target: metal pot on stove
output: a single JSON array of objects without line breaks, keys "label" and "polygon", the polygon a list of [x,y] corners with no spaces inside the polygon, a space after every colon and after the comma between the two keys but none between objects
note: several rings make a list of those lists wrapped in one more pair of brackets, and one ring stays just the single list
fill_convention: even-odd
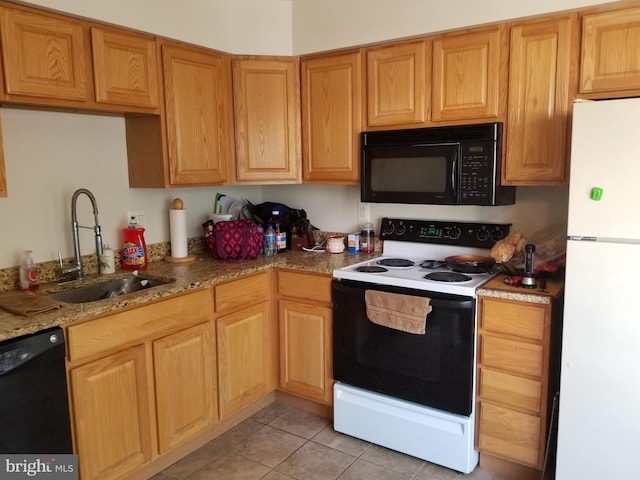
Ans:
[{"label": "metal pot on stove", "polygon": [[447,265],[448,268],[455,272],[464,273],[493,273],[496,267],[496,263],[493,257],[476,255],[458,255],[446,257],[444,261]]}]

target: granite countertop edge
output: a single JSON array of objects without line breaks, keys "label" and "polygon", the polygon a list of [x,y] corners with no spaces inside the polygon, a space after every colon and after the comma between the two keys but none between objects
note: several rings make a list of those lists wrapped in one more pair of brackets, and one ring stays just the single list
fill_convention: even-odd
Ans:
[{"label": "granite countertop edge", "polygon": [[[61,308],[47,312],[28,316],[19,315],[0,309],[0,341],[34,333],[130,308],[202,288],[208,287],[246,275],[276,268],[286,269],[294,271],[332,275],[332,270],[365,260],[372,255],[357,253],[335,254],[295,251],[288,251],[272,257],[259,256],[255,259],[234,262],[215,259],[204,253],[196,255],[194,262],[176,263],[163,261],[151,262],[146,270],[140,273],[142,277],[169,280],[169,283],[112,299],[80,304],[63,303]],[[40,296],[67,289],[78,288],[81,284],[61,286],[56,283],[42,284],[35,293]],[[129,274],[121,270],[111,275],[92,274],[86,277],[82,285],[99,282]],[[0,295],[6,295],[14,292],[7,292]]]}]

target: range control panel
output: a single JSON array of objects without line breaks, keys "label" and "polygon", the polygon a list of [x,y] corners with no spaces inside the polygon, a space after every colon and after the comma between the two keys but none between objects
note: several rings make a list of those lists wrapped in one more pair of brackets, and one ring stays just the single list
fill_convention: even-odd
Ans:
[{"label": "range control panel", "polygon": [[440,244],[466,246],[471,247],[490,248],[498,241],[506,237],[509,233],[511,224],[501,224],[466,222],[421,220],[405,219],[382,218],[379,236],[381,240],[388,240]]}]

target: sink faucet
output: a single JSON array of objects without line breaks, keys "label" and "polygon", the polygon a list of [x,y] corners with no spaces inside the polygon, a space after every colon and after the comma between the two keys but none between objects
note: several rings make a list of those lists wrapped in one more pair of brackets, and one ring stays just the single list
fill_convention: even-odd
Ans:
[{"label": "sink faucet", "polygon": [[[78,229],[83,228],[93,229],[95,233],[96,254],[100,256],[103,252],[101,230],[98,220],[98,211],[97,202],[93,194],[88,189],[82,188],[75,191],[72,197],[71,202],[72,229],[74,252],[74,262],[73,266],[66,268],[63,267],[61,254],[59,253],[60,266],[63,274],[67,274],[74,273],[77,280],[82,279],[84,275],[80,249]],[[77,207],[76,209],[77,200],[80,194],[84,194],[89,197],[93,208],[94,222],[94,227],[80,226],[77,220]]]}]

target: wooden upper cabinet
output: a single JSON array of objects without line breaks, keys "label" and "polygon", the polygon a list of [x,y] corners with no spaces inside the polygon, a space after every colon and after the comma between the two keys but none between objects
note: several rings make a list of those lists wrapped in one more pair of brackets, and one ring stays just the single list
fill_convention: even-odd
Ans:
[{"label": "wooden upper cabinet", "polygon": [[93,73],[95,85],[96,102],[104,103],[155,108],[159,107],[159,80],[158,57],[154,38],[100,28],[93,27],[91,31],[93,58]]},{"label": "wooden upper cabinet", "polygon": [[504,117],[507,83],[507,56],[508,50],[505,24],[494,27],[441,36],[433,39],[432,106],[431,120],[435,122],[474,121],[479,120],[502,121]]},{"label": "wooden upper cabinet", "polygon": [[580,86],[580,93],[595,98],[609,98],[640,95],[640,7],[591,14],[583,16]]},{"label": "wooden upper cabinet", "polygon": [[367,98],[367,126],[372,127],[401,125],[405,127],[413,124],[422,125],[427,119],[427,104],[430,93],[430,81],[427,76],[430,70],[431,44],[427,39],[418,41],[368,48],[366,52]]},{"label": "wooden upper cabinet", "polygon": [[239,57],[233,59],[233,87],[236,157],[235,175],[237,183],[300,183],[301,174],[300,98],[299,62],[294,58],[271,57]]},{"label": "wooden upper cabinet", "polygon": [[163,64],[169,174],[170,184],[175,186],[184,185],[218,185],[227,181],[228,166],[233,157],[231,67],[230,56],[204,49],[168,43],[162,45],[162,60]]},{"label": "wooden upper cabinet", "polygon": [[362,129],[362,57],[360,49],[344,52],[314,56],[303,58],[301,67],[303,164],[303,181],[310,183],[356,184],[359,180],[360,143],[359,136]]},{"label": "wooden upper cabinet", "polygon": [[566,183],[568,166],[568,144],[571,108],[577,82],[577,67],[578,21],[576,15],[552,19],[518,24],[511,28],[509,79],[508,120],[505,127],[506,149],[502,171],[504,185],[556,185]]},{"label": "wooden upper cabinet", "polygon": [[2,41],[2,57],[4,68],[5,100],[16,96],[33,97],[67,101],[83,102],[92,100],[92,92],[89,87],[90,63],[88,29],[84,23],[69,18],[42,13],[35,13],[21,9],[2,6],[0,10],[0,33]]}]

